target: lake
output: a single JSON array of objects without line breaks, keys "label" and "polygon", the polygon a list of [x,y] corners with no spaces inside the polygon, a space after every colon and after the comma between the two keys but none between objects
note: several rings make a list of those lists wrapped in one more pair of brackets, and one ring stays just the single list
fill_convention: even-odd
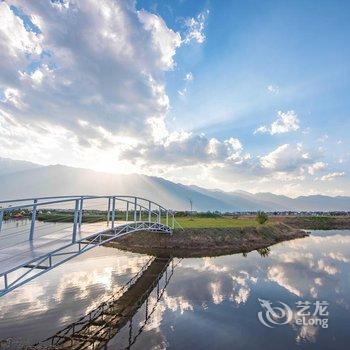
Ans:
[{"label": "lake", "polygon": [[[32,344],[45,340],[81,318],[92,310],[99,310],[102,302],[111,298],[134,276],[148,271],[149,275],[139,286],[137,281],[125,302],[138,298],[139,304],[135,310],[129,305],[130,319],[118,324],[121,328],[112,333],[107,349],[122,349],[130,347],[134,349],[262,349],[347,349],[350,341],[349,327],[350,283],[350,230],[335,231],[312,231],[310,237],[282,243],[261,251],[213,258],[177,259],[162,261],[150,268],[150,257],[103,247],[96,248],[45,274],[25,285],[0,298],[0,340],[11,339],[8,344],[2,343],[1,349],[18,347],[17,341]],[[113,304],[105,315],[117,314],[118,304]],[[104,319],[104,325],[114,319],[113,315]],[[90,327],[101,327],[101,322],[94,322]],[[149,285],[151,276],[158,285]],[[162,273],[154,273],[164,266]]]}]

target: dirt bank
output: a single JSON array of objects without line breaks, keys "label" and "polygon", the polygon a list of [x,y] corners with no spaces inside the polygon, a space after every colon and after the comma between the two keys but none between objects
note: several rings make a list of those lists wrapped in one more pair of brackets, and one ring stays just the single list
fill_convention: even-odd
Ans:
[{"label": "dirt bank", "polygon": [[143,232],[135,233],[122,237],[107,245],[120,249],[140,253],[157,256],[191,257],[214,256],[223,255],[250,251],[265,248],[276,243],[297,238],[304,237],[308,235],[305,231],[294,229],[289,226],[282,223],[264,225],[257,227],[231,228],[207,228],[177,230],[171,235],[166,235],[161,233]]}]

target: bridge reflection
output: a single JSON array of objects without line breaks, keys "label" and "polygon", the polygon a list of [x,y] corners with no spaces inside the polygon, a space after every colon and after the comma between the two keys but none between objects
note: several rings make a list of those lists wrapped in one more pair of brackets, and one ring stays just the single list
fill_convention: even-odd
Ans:
[{"label": "bridge reflection", "polygon": [[[127,343],[124,348],[129,349],[134,344],[149,320],[156,309],[158,304],[161,299],[179,261],[175,264],[173,258],[167,257],[165,258],[152,258],[141,268],[139,272],[122,287],[118,292],[105,302],[101,303],[98,307],[44,341],[34,346],[51,346],[55,349],[107,349],[108,343],[111,339],[115,338],[122,329],[128,325],[128,338]],[[133,322],[134,317],[143,304],[144,306],[144,314],[142,322]],[[155,303],[150,302],[150,298],[153,291],[155,295]]]}]

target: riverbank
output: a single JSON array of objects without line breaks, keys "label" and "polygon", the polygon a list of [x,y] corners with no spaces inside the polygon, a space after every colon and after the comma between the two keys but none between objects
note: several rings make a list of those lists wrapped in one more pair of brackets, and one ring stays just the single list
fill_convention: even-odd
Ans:
[{"label": "riverbank", "polygon": [[283,217],[271,217],[269,220],[272,222],[283,223],[292,227],[300,229],[311,230],[322,230],[345,229],[350,229],[350,216],[287,216]]},{"label": "riverbank", "polygon": [[255,250],[261,249],[280,242],[305,237],[308,233],[304,231],[292,228],[282,223],[268,224],[252,227],[198,228],[187,228],[183,230],[175,230],[172,235],[166,235],[161,233],[147,232],[139,232],[124,236],[106,245],[112,247],[137,253],[152,255],[156,256],[191,257],[216,256],[238,253],[246,253]]}]

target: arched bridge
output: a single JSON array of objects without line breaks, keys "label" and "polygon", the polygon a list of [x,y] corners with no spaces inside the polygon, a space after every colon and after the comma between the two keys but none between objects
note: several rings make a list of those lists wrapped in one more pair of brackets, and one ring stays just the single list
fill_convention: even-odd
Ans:
[{"label": "arched bridge", "polygon": [[0,296],[5,294],[48,271],[77,256],[94,248],[130,233],[140,231],[150,231],[171,234],[176,222],[173,211],[167,209],[153,201],[140,197],[121,195],[105,196],[75,195],[69,196],[30,198],[0,201]]}]

